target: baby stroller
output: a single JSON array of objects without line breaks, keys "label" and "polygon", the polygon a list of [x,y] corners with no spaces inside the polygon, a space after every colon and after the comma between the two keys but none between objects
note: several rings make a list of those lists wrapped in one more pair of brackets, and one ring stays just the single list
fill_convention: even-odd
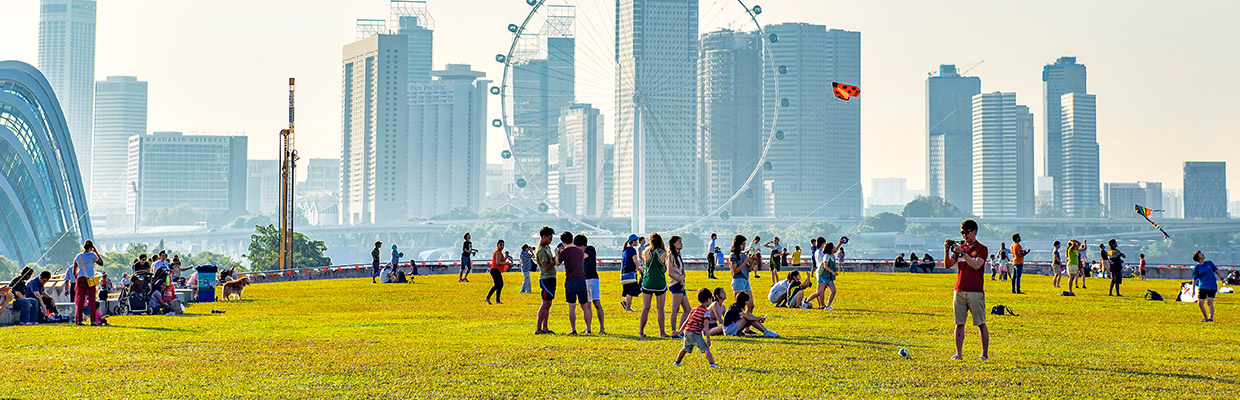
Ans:
[{"label": "baby stroller", "polygon": [[151,295],[155,289],[155,282],[160,281],[162,279],[167,279],[168,273],[167,269],[160,269],[153,273],[143,269],[136,272],[131,276],[129,285],[121,290],[118,300],[118,304],[114,314],[118,315],[139,314],[147,314],[151,312],[148,306],[148,302]]}]

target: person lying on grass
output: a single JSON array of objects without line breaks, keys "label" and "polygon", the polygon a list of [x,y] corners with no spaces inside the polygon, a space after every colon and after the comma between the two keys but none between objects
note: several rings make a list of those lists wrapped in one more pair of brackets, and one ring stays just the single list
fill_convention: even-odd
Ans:
[{"label": "person lying on grass", "polygon": [[688,312],[688,316],[678,329],[684,337],[684,345],[677,355],[674,365],[680,366],[684,356],[692,351],[695,346],[704,354],[711,367],[717,367],[713,354],[710,349],[710,332],[705,327],[707,304],[712,300],[712,293],[707,289],[703,288],[698,290],[697,295],[699,305]]},{"label": "person lying on grass", "polygon": [[764,317],[758,317],[744,310],[750,302],[749,294],[745,292],[736,293],[736,298],[733,304],[725,313],[723,322],[725,335],[741,336],[746,335],[754,335],[758,334],[746,330],[750,327],[756,328],[764,337],[780,337],[776,332],[768,330],[763,324],[767,319]]}]

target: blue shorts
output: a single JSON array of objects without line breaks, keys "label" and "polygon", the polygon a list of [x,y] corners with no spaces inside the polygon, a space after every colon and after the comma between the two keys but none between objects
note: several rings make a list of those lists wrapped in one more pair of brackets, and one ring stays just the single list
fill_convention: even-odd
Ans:
[{"label": "blue shorts", "polygon": [[589,291],[588,291],[585,279],[579,278],[574,279],[565,279],[565,291],[566,301],[570,304],[585,304],[590,301]]},{"label": "blue shorts", "polygon": [[380,270],[380,263],[377,261],[373,261],[372,264],[372,278],[374,277],[378,277]]},{"label": "blue shorts", "polygon": [[827,272],[825,273],[821,273],[817,274],[817,283],[821,285],[825,285],[830,283],[834,281],[834,275]]},{"label": "blue shorts", "polygon": [[685,295],[684,285],[680,284],[674,284],[669,287],[669,291],[674,295]]},{"label": "blue shorts", "polygon": [[734,278],[732,282],[731,286],[734,292],[752,291],[749,280],[746,278]]}]

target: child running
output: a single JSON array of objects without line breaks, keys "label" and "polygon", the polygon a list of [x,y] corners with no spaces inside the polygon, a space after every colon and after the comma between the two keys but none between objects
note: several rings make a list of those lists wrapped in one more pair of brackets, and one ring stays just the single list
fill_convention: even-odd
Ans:
[{"label": "child running", "polygon": [[678,330],[682,332],[684,337],[684,345],[677,355],[674,365],[680,366],[684,356],[692,351],[695,346],[704,354],[711,367],[718,367],[710,350],[710,331],[705,329],[707,308],[713,297],[710,290],[701,287],[697,293],[699,305],[690,311]]}]

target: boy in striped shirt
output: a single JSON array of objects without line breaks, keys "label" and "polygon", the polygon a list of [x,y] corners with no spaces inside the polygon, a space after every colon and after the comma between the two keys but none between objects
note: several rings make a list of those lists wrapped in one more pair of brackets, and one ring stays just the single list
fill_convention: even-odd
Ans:
[{"label": "boy in striped shirt", "polygon": [[684,346],[679,352],[673,365],[680,366],[682,360],[686,354],[691,352],[695,346],[705,355],[711,367],[717,367],[710,349],[709,331],[704,329],[705,323],[705,315],[707,311],[707,307],[712,299],[712,293],[706,287],[698,290],[697,296],[699,301],[699,306],[690,311],[687,318],[680,328],[683,333],[684,339]]}]

